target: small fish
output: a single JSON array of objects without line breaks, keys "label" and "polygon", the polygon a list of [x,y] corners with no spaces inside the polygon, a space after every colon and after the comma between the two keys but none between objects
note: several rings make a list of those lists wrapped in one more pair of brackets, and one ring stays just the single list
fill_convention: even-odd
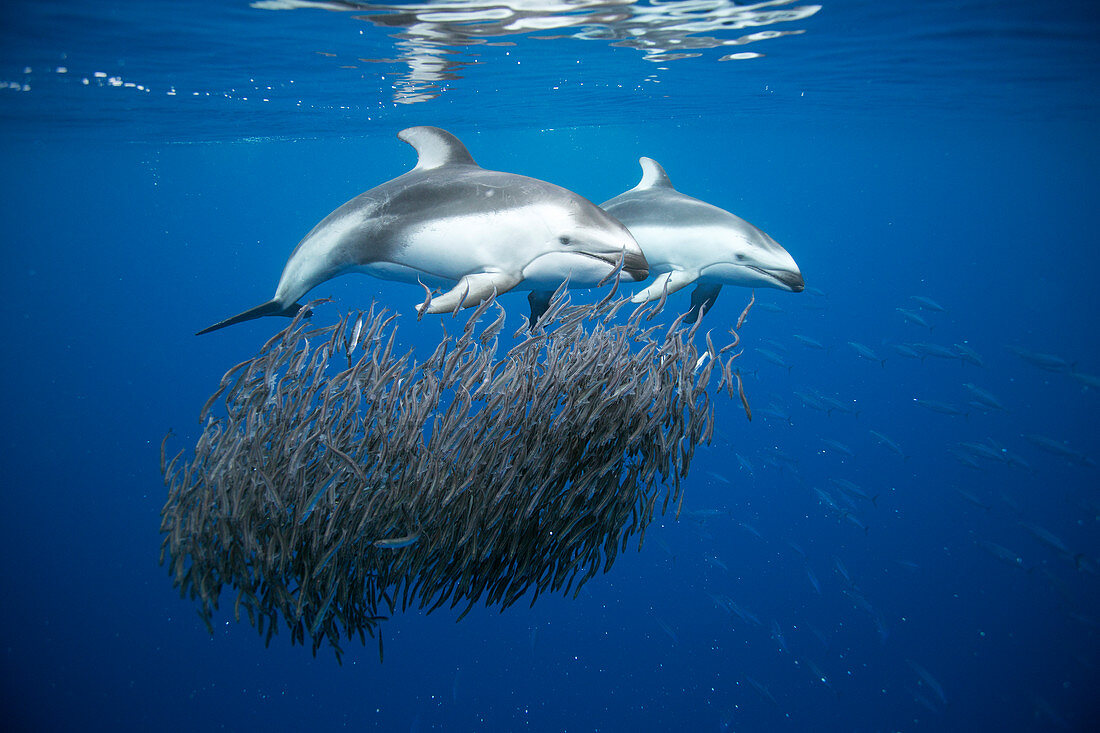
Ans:
[{"label": "small fish", "polygon": [[848,343],[856,352],[860,357],[869,360],[879,362],[884,368],[885,364],[885,359],[881,359],[875,352],[865,345],[854,341],[849,341]]},{"label": "small fish", "polygon": [[855,607],[869,614],[873,615],[876,611],[871,603],[859,592],[853,589],[846,589],[841,592],[852,601]]},{"label": "small fish", "polygon": [[798,334],[793,334],[792,337],[801,344],[807,347],[820,350],[827,350],[827,348],[820,342],[814,339]]},{"label": "small fish", "polygon": [[965,452],[972,456],[989,460],[1003,462],[1007,461],[1005,454],[997,448],[984,443],[972,442],[963,442],[958,444]]},{"label": "small fish", "polygon": [[717,557],[710,557],[706,560],[711,564],[722,569],[723,570],[728,572],[728,568],[726,564]]},{"label": "small fish", "polygon": [[1060,372],[1067,372],[1072,371],[1072,366],[1064,359],[1055,355],[1028,351],[1014,346],[1008,346],[1007,349],[1029,363],[1039,368],[1047,371]]},{"label": "small fish", "polygon": [[765,686],[751,677],[747,676],[745,678],[755,690],[772,703],[778,706],[778,703],[776,699],[766,686]]},{"label": "small fish", "polygon": [[909,456],[905,454],[898,443],[882,433],[874,430],[870,430],[871,435],[877,439],[879,443],[886,446],[891,450],[903,458],[903,460],[908,460]]},{"label": "small fish", "polygon": [[789,351],[788,347],[784,344],[774,339],[762,338],[761,342],[768,345],[777,352],[781,353],[785,353]]},{"label": "small fish", "polygon": [[428,286],[421,282],[418,275],[417,280],[426,293],[425,298],[418,310],[418,315],[417,320],[420,321],[423,317],[425,313],[427,313],[434,295],[434,291],[428,288]]},{"label": "small fish", "polygon": [[844,512],[843,519],[854,525],[866,534],[869,532],[869,527],[859,519],[856,515],[851,512]]},{"label": "small fish", "polygon": [[804,569],[806,573],[808,579],[815,591],[819,594],[821,594],[821,589],[820,584],[816,576],[813,572],[811,568],[807,565]]},{"label": "small fish", "polygon": [[909,665],[918,675],[924,684],[930,688],[936,695],[940,699],[941,703],[946,704],[947,700],[943,689],[939,682],[924,668],[912,660],[906,660]]},{"label": "small fish", "polygon": [[483,331],[478,337],[479,342],[483,345],[487,344],[502,328],[504,324],[506,315],[505,309],[498,303],[494,303],[499,310],[498,317],[488,326]]},{"label": "small fish", "polygon": [[698,373],[710,358],[710,352],[704,352],[697,360],[692,373]]},{"label": "small fish", "polygon": [[949,448],[948,451],[958,461],[964,465],[976,470],[981,470],[982,467],[975,458],[965,453],[954,448]]},{"label": "small fish", "polygon": [[770,350],[761,348],[753,349],[768,361],[774,364],[787,369],[788,373],[792,369],[792,365],[788,364],[781,356]]},{"label": "small fish", "polygon": [[847,569],[838,557],[834,556],[834,566],[848,585],[852,585],[851,577]]},{"label": "small fish", "polygon": [[969,414],[954,406],[944,402],[914,398],[913,402],[919,406],[934,412],[954,416],[961,415],[965,416]]},{"label": "small fish", "polygon": [[919,354],[922,361],[926,357],[930,356],[947,359],[960,359],[959,354],[944,346],[938,344],[928,343],[911,343],[906,345]]},{"label": "small fish", "polygon": [[1018,523],[1023,527],[1038,540],[1052,549],[1056,552],[1073,559],[1076,553],[1074,553],[1067,547],[1063,541],[1048,530],[1040,526],[1026,522]]},{"label": "small fish", "polygon": [[934,326],[931,324],[922,316],[918,312],[903,308],[898,307],[896,309],[902,316],[905,321],[909,323],[933,330]]},{"label": "small fish", "polygon": [[655,616],[654,618],[656,622],[660,627],[670,638],[675,645],[679,645],[679,640],[677,635],[673,629],[662,619]]},{"label": "small fish", "polygon": [[1095,389],[1100,390],[1100,376],[1078,372],[1073,372],[1069,375],[1082,384],[1087,389]]},{"label": "small fish", "polygon": [[350,342],[347,350],[349,354],[354,352],[359,343],[360,338],[364,324],[364,319],[363,314],[359,314],[356,320]]},{"label": "small fish", "polygon": [[849,457],[854,457],[854,454],[848,446],[838,441],[822,437],[821,442],[832,449]]},{"label": "small fish", "polygon": [[828,678],[818,665],[811,660],[805,659],[804,661],[811,671],[814,680],[832,689],[832,686],[829,681]]},{"label": "small fish", "polygon": [[830,396],[824,395],[818,395],[819,399],[830,408],[845,414],[849,414],[858,417],[861,411],[853,405]]},{"label": "small fish", "polygon": [[753,289],[749,303],[746,306],[741,313],[733,330],[739,331],[745,322],[746,319],[755,302],[755,292]]},{"label": "small fish", "polygon": [[773,447],[770,452],[770,455],[774,456],[777,462],[781,464],[789,467],[793,470],[797,470],[797,460],[796,458],[777,447]]},{"label": "small fish", "polygon": [[907,344],[892,344],[891,347],[896,353],[907,358],[922,360],[924,359],[917,351]]},{"label": "small fish", "polygon": [[751,525],[745,522],[740,522],[739,525],[759,539],[764,539],[764,538],[761,532]]},{"label": "small fish", "polygon": [[771,417],[788,423],[789,424],[793,425],[793,420],[789,414],[774,405],[769,405],[771,406],[758,410],[758,413],[766,417]]},{"label": "small fish", "polygon": [[841,511],[840,507],[829,493],[819,488],[814,488],[813,490],[823,504],[829,508],[837,512]]},{"label": "small fish", "polygon": [[830,478],[829,480],[847,494],[866,500],[877,506],[877,501],[878,495],[871,496],[856,484],[849,480],[840,478]]},{"label": "small fish", "polygon": [[984,367],[984,362],[978,353],[972,348],[964,344],[954,344],[955,349],[958,353],[960,359],[964,362],[968,362],[980,367]]},{"label": "small fish", "polygon": [[1007,450],[1008,449],[1001,448],[1000,450],[1008,464],[1014,466],[1018,466],[1027,470],[1031,470],[1031,467],[1029,463],[1016,454]]},{"label": "small fish", "polygon": [[992,507],[982,501],[972,493],[958,487],[955,487],[955,491],[966,500],[972,504],[981,508],[986,511],[990,511]]},{"label": "small fish", "polygon": [[1013,567],[1021,568],[1024,567],[1022,558],[1016,553],[1000,544],[990,541],[982,540],[977,543],[990,554],[999,560]]},{"label": "small fish", "polygon": [[752,418],[752,412],[746,395],[743,386],[742,378],[739,369],[736,373],[735,371],[739,396],[749,421],[751,422]]},{"label": "small fish", "polygon": [[909,297],[917,303],[922,308],[938,312],[946,312],[946,309],[940,304],[928,297],[916,295]]},{"label": "small fish", "polygon": [[421,534],[420,530],[408,535],[395,538],[386,538],[373,541],[373,546],[383,549],[399,549],[410,546],[419,541]]},{"label": "small fish", "polygon": [[741,606],[731,599],[727,599],[727,603],[730,610],[740,618],[747,623],[751,623],[756,626],[762,626],[762,623],[758,617],[747,609]]},{"label": "small fish", "polygon": [[794,396],[798,398],[803,405],[807,407],[831,414],[832,407],[824,403],[818,395],[814,394],[795,391]]},{"label": "small fish", "polygon": [[964,387],[972,394],[976,401],[992,409],[1005,411],[1006,409],[1002,402],[989,392],[971,383],[964,383]]},{"label": "small fish", "polygon": [[1095,465],[1094,461],[1084,454],[1072,449],[1063,442],[1045,436],[1034,434],[1025,434],[1023,437],[1039,448],[1049,453],[1066,459],[1072,462],[1084,465]]},{"label": "small fish", "polygon": [[720,509],[713,508],[709,509],[703,509],[689,510],[683,513],[684,517],[701,523],[713,518],[723,516],[726,512]]}]

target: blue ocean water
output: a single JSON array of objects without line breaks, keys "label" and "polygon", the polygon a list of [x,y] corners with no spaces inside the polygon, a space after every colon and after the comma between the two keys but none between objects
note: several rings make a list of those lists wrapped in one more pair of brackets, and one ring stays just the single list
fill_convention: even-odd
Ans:
[{"label": "blue ocean water", "polygon": [[[0,215],[6,271],[0,536],[1,716],[7,730],[751,731],[1094,730],[1097,726],[1100,404],[1095,213],[1100,205],[1100,18],[1090,2],[765,2],[743,7],[723,0],[469,3],[451,4],[12,2],[0,9]],[[227,368],[248,357],[282,325],[265,318],[199,338],[194,331],[269,298],[293,244],[339,203],[410,168],[416,158],[394,135],[409,124],[436,124],[458,134],[482,166],[549,179],[599,203],[637,184],[641,154],[660,160],[679,189],[737,213],[767,231],[794,255],[811,290],[800,294],[760,290],[742,333],[751,423],[738,402],[719,401],[717,440],[696,455],[680,520],[667,515],[574,600],[549,594],[506,610],[398,614],[385,624],[385,663],[374,646],[346,646],[343,665],[277,635],[270,646],[223,610],[212,635],[157,562],[165,488],[158,470],[160,438],[172,428],[178,448],[195,445],[199,410]],[[344,276],[314,290],[347,310],[379,300],[403,312],[402,337],[430,348],[440,327],[410,316],[420,288]],[[750,292],[726,287],[704,324],[725,332],[747,303]],[[906,343],[970,348],[978,358],[911,357]],[[527,302],[514,294],[502,299],[517,327]],[[1005,409],[982,408],[969,384],[993,396]],[[670,297],[671,308],[686,308],[687,292]]]}]

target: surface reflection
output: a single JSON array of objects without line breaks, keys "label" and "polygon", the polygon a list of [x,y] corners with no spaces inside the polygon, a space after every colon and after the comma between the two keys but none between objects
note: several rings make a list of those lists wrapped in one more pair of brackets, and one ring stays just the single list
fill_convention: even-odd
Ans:
[{"label": "surface reflection", "polygon": [[395,102],[410,104],[435,98],[445,83],[461,78],[461,68],[476,62],[460,50],[479,45],[510,45],[509,36],[526,36],[543,40],[566,38],[603,41],[612,46],[639,49],[645,60],[662,63],[701,56],[705,49],[728,48],[732,51],[717,58],[721,61],[752,59],[763,54],[748,50],[732,50],[761,41],[804,32],[793,28],[778,29],[769,27],[803,20],[819,12],[821,5],[796,5],[794,0],[775,0],[739,5],[729,0],[567,0],[445,0],[391,5],[361,2],[298,0],[256,0],[251,7],[268,10],[310,8],[355,13],[355,17],[386,29],[396,29],[396,59],[359,59],[368,62],[403,62],[409,69],[395,85]]}]

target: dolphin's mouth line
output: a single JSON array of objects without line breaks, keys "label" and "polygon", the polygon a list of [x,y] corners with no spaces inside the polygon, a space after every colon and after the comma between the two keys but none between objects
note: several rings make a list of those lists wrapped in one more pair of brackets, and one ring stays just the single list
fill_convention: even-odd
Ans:
[{"label": "dolphin's mouth line", "polygon": [[595,259],[603,263],[615,266],[618,264],[619,256],[612,258],[612,257],[589,252],[579,251],[575,253]]},{"label": "dolphin's mouth line", "polygon": [[781,275],[771,271],[756,266],[739,264],[739,265],[762,275],[781,284],[785,288],[793,292],[800,292],[804,290],[804,281],[800,274],[789,273],[785,271],[781,271]]},{"label": "dolphin's mouth line", "polygon": [[648,267],[641,268],[628,264],[629,257],[629,253],[619,253],[614,256],[578,251],[577,253],[597,260],[614,268],[618,265],[620,258],[624,259],[623,271],[634,277],[639,281],[648,277],[649,269]]}]

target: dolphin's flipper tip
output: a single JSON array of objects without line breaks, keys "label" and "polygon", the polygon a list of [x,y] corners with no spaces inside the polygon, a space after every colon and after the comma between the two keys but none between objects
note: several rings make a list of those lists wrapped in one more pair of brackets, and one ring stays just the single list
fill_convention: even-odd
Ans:
[{"label": "dolphin's flipper tip", "polygon": [[540,290],[532,290],[528,295],[528,299],[530,306],[529,327],[533,328],[544,313],[548,310],[553,293],[552,291]]},{"label": "dolphin's flipper tip", "polygon": [[722,287],[721,284],[709,283],[700,283],[696,287],[691,296],[691,306],[683,321],[685,324],[692,324],[708,312],[714,304]]},{"label": "dolphin's flipper tip", "polygon": [[284,306],[276,301],[272,300],[212,325],[197,332],[196,335],[203,335],[232,325],[266,316],[281,316],[292,317],[298,313],[302,306],[297,303],[293,303],[288,306]]}]

